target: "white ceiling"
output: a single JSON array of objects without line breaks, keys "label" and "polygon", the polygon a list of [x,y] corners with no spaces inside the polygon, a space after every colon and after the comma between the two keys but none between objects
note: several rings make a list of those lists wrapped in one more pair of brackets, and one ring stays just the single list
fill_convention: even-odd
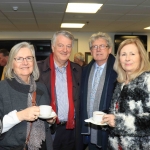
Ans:
[{"label": "white ceiling", "polygon": [[[146,33],[150,32],[150,30],[144,30],[143,28],[150,26],[150,0],[0,0],[0,32],[5,31],[3,32],[10,31],[43,31],[45,32],[61,30],[60,25],[62,23],[87,23],[82,29],[65,29],[65,30],[81,32],[95,32],[99,31],[106,32],[132,32],[130,33],[139,32]],[[84,2],[89,3],[93,2],[98,3],[103,3],[102,8],[95,14],[85,14],[65,13],[66,8],[68,2]],[[18,11],[13,10],[12,6],[18,6]]]}]

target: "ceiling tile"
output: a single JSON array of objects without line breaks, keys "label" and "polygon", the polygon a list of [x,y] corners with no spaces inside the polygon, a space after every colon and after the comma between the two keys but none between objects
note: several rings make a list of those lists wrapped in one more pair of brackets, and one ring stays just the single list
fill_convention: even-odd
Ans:
[{"label": "ceiling tile", "polygon": [[150,6],[139,6],[129,12],[129,14],[141,14],[150,15]]},{"label": "ceiling tile", "polygon": [[28,18],[34,18],[34,16],[32,12],[5,12],[6,17],[11,19],[14,18],[21,18],[19,19]]},{"label": "ceiling tile", "polygon": [[[69,28],[68,30],[72,32],[74,31],[81,32],[95,32],[99,31],[106,32],[139,32],[148,33],[150,30],[143,30],[144,27],[150,26],[150,0],[86,0],[86,4],[87,3],[103,3],[102,8],[95,14],[71,13],[65,13],[66,7],[68,2],[81,2],[79,3],[85,2],[85,0],[28,0],[0,0],[0,31],[52,31],[61,30],[60,26],[62,22],[65,23],[74,23],[72,22],[80,23],[84,23],[86,24],[83,28],[79,29],[73,29]],[[13,11],[12,8],[14,6],[19,6],[18,11]]]},{"label": "ceiling tile", "polygon": [[35,19],[27,19],[23,18],[25,19],[10,19],[10,21],[14,24],[36,24],[36,23]]},{"label": "ceiling tile", "polygon": [[32,3],[33,5],[33,9],[36,13],[36,11],[43,12],[63,12],[61,13],[65,12],[66,8],[66,4],[55,4],[51,3],[53,4],[47,3]]},{"label": "ceiling tile", "polygon": [[63,13],[55,13],[51,12],[53,13],[45,12],[35,12],[35,15],[37,19],[61,19],[61,21],[63,17]]},{"label": "ceiling tile", "polygon": [[114,15],[115,14],[65,14],[63,21],[64,22],[69,21],[73,22],[72,21],[76,22],[74,21],[89,22],[95,22],[104,21],[108,20],[108,21],[110,20],[112,20],[110,21],[115,20],[121,17],[123,15],[118,14]]},{"label": "ceiling tile", "polygon": [[45,24],[46,25],[50,23],[58,23],[60,25],[61,24],[61,20],[59,19],[37,19],[38,24]]},{"label": "ceiling tile", "polygon": [[144,1],[146,0],[107,0],[106,4],[107,2],[107,4],[118,5],[128,5],[129,6],[134,5],[135,6],[140,4]]},{"label": "ceiling tile", "polygon": [[110,5],[106,4],[103,6],[102,7],[98,12],[99,13],[115,14],[124,14],[128,12],[134,8],[134,6],[127,6],[123,5],[125,6],[121,5]]},{"label": "ceiling tile", "polygon": [[27,4],[26,2],[20,3],[12,2],[14,3],[4,3],[0,2],[0,10],[3,12],[7,12],[14,11],[15,12],[13,9],[14,6],[17,6],[18,8],[17,12],[22,12],[23,11],[27,12],[28,11],[32,11],[29,1]]},{"label": "ceiling tile", "polygon": [[41,3],[68,3],[68,0],[31,0],[32,3],[36,3],[34,2],[38,3],[36,2]]},{"label": "ceiling tile", "polygon": [[16,3],[19,2],[17,3],[25,2],[29,2],[29,0],[0,0],[0,3]]}]

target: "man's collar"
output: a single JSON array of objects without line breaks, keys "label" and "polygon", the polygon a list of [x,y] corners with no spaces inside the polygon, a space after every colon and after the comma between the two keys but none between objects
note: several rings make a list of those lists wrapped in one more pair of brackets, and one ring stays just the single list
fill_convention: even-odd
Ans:
[{"label": "man's collar", "polygon": [[66,68],[68,64],[68,60],[65,64],[65,65],[60,67],[60,65],[59,67],[55,61],[54,59],[54,64],[55,68]]},{"label": "man's collar", "polygon": [[[102,69],[105,67],[106,63],[105,63],[100,66]],[[95,68],[99,67],[99,66],[95,61]]]}]

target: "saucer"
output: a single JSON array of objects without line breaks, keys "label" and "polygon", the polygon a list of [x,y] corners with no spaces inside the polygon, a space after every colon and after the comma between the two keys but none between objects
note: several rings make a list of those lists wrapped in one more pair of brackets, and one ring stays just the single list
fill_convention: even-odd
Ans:
[{"label": "saucer", "polygon": [[86,122],[87,122],[97,125],[102,125],[100,126],[108,125],[105,123],[103,124],[95,122],[94,121],[92,116],[91,118],[83,120]]},{"label": "saucer", "polygon": [[44,116],[46,115],[39,115],[39,118],[44,119],[50,119],[56,116],[56,114],[57,113],[53,112],[49,115]]}]

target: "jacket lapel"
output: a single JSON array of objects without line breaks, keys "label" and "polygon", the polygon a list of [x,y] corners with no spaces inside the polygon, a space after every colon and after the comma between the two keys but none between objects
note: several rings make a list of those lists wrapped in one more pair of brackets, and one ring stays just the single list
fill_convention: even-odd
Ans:
[{"label": "jacket lapel", "polygon": [[111,72],[113,71],[113,67],[112,64],[114,63],[114,59],[112,55],[113,54],[110,54],[107,62],[106,75],[104,84],[103,89],[103,90],[101,98],[101,102],[99,108],[99,110],[104,110],[102,111],[108,110],[107,105],[108,107],[107,103],[108,103],[107,97],[107,93],[106,90],[107,92],[109,85],[110,87],[110,80],[113,80],[109,77],[111,77]]}]

